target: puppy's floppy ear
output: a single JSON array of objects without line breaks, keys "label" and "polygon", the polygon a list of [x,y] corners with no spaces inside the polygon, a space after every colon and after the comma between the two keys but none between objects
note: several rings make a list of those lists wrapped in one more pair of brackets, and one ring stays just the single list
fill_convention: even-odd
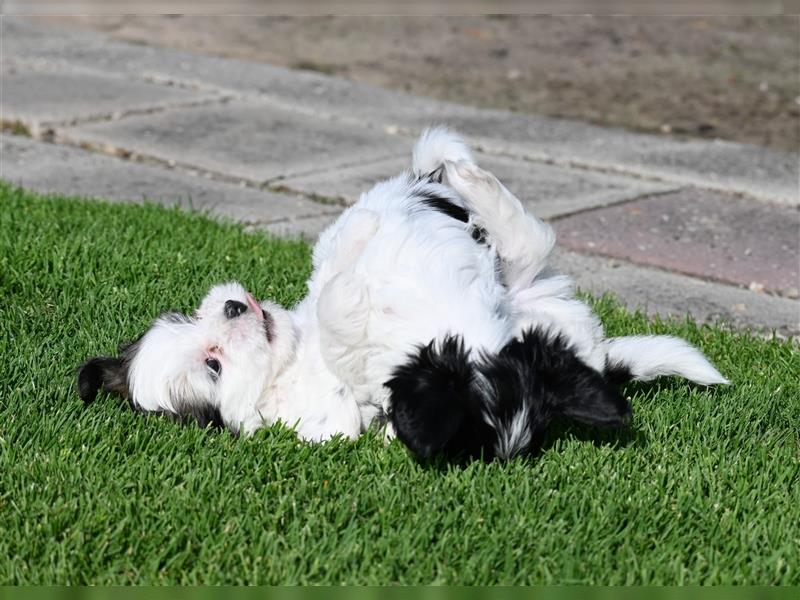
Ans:
[{"label": "puppy's floppy ear", "polygon": [[587,365],[580,359],[562,336],[553,337],[546,332],[528,329],[520,339],[512,340],[498,355],[492,364],[494,370],[487,373],[490,379],[498,380],[507,387],[519,379],[521,392],[505,392],[505,396],[523,395],[527,397],[529,406],[534,408],[537,397],[541,399],[542,407],[530,414],[561,416],[590,426],[611,427],[621,427],[628,421],[631,413],[630,406],[613,385],[606,381],[602,374]]},{"label": "puppy's floppy ear", "polygon": [[391,391],[391,400],[389,416],[398,438],[415,454],[421,458],[428,459],[442,452],[461,428],[465,419],[465,404],[470,393],[470,385],[473,378],[472,368],[460,337],[447,337],[438,348],[434,342],[418,349],[417,354],[410,357],[409,361],[395,370],[392,378],[385,384]]},{"label": "puppy's floppy ear", "polygon": [[549,390],[555,397],[551,402],[552,410],[557,414],[580,423],[592,426],[619,428],[623,426],[630,420],[631,412],[630,406],[617,389],[607,383],[601,375],[587,366],[581,373],[576,373],[574,377],[565,382],[560,382],[556,389]]},{"label": "puppy's floppy ear", "polygon": [[107,391],[128,398],[127,366],[126,361],[120,358],[106,357],[94,357],[89,359],[78,368],[77,381],[78,394],[85,404],[89,404],[95,400],[97,394],[101,387]]}]

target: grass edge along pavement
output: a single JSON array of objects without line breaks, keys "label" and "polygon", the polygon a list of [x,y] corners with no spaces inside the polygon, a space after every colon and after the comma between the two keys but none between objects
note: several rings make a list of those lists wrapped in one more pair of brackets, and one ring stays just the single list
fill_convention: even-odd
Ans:
[{"label": "grass edge along pavement", "polygon": [[208,583],[378,583],[800,584],[800,507],[796,495],[800,462],[797,427],[800,417],[800,360],[793,341],[769,340],[685,321],[656,321],[625,311],[607,296],[595,302],[610,334],[675,333],[700,346],[733,383],[728,388],[704,389],[674,378],[625,388],[634,405],[633,427],[620,433],[595,433],[575,426],[553,432],[541,456],[509,462],[458,466],[416,464],[398,442],[385,447],[377,435],[316,445],[298,442],[287,428],[278,425],[247,439],[209,433],[160,418],[135,416],[118,401],[102,395],[91,408],[84,408],[74,392],[74,367],[88,355],[113,352],[118,342],[138,335],[158,312],[171,308],[189,310],[213,282],[237,278],[259,296],[270,296],[287,305],[301,298],[310,266],[308,245],[245,232],[239,226],[152,205],[122,205],[40,196],[0,183],[0,350],[4,364],[0,395],[0,583]]}]

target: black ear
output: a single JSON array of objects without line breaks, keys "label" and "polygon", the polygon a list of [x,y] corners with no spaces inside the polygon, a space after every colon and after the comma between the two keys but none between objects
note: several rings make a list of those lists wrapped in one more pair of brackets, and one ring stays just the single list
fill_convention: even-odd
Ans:
[{"label": "black ear", "polygon": [[415,454],[421,458],[426,459],[442,453],[448,443],[461,428],[465,418],[465,407],[472,379],[472,367],[460,339],[451,337],[444,340],[438,349],[433,342],[419,349],[417,353],[409,358],[408,362],[395,370],[392,378],[385,384],[391,391],[391,401],[389,409],[389,418],[399,439]]},{"label": "black ear", "polygon": [[127,369],[126,362],[119,358],[105,357],[95,357],[89,359],[78,368],[77,381],[77,387],[80,398],[87,404],[92,403],[101,387],[110,392],[128,398]]},{"label": "black ear", "polygon": [[580,423],[592,426],[619,428],[623,426],[629,422],[631,414],[630,406],[617,389],[608,384],[600,374],[590,368],[586,367],[565,385],[558,386],[557,390],[553,391],[557,396],[553,404],[556,413]]}]

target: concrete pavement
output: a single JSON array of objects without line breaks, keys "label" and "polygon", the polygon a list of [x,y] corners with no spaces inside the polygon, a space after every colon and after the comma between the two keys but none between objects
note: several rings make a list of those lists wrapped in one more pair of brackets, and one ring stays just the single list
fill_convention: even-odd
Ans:
[{"label": "concrete pavement", "polygon": [[[721,141],[680,140],[549,118],[461,106],[347,82],[319,74],[248,62],[110,41],[102,35],[35,24],[16,18],[2,17],[2,118],[4,127],[0,177],[30,188],[126,201],[176,202],[280,235],[302,235],[312,238],[368,186],[407,167],[413,138],[429,123],[445,123],[459,130],[475,148],[479,162],[489,168],[536,213],[555,222],[561,245],[555,263],[576,277],[579,286],[595,292],[612,291],[631,307],[641,307],[653,314],[694,317],[789,334],[800,334],[800,223],[797,155]],[[23,125],[30,135],[10,135]]]}]

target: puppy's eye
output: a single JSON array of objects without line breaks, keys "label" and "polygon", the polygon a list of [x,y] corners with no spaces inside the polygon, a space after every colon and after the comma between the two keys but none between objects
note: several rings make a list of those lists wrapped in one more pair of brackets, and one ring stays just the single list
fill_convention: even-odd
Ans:
[{"label": "puppy's eye", "polygon": [[217,378],[221,373],[221,364],[217,359],[213,358],[207,358],[205,362],[207,366],[215,375]]}]

